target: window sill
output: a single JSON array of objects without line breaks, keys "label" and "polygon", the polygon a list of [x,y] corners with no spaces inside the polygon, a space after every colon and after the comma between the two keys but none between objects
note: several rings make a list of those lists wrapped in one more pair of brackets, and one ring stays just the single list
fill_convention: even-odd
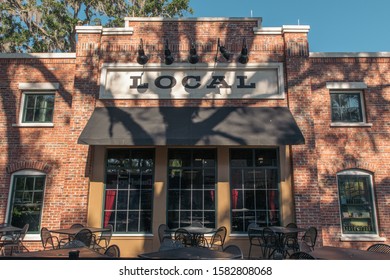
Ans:
[{"label": "window sill", "polygon": [[386,241],[386,239],[385,237],[381,237],[378,235],[360,234],[356,234],[351,235],[345,234],[340,237],[340,241],[376,241],[374,242]]},{"label": "window sill", "polygon": [[371,123],[360,123],[362,122],[356,123],[348,123],[334,122],[336,123],[331,123],[330,127],[371,127],[374,125]]},{"label": "window sill", "polygon": [[32,233],[27,233],[24,239],[24,241],[40,241],[41,239],[41,238],[40,234],[34,233],[36,234]]},{"label": "window sill", "polygon": [[12,127],[54,127],[54,124],[52,123],[22,123],[18,124],[12,124]]},{"label": "window sill", "polygon": [[153,234],[149,234],[133,233],[113,233],[112,237],[152,237],[154,236]]}]

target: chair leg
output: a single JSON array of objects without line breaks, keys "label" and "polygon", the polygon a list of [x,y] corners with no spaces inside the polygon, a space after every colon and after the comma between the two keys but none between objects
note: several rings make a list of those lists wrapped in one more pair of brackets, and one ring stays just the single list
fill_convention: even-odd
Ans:
[{"label": "chair leg", "polygon": [[251,253],[252,244],[250,244],[249,252],[248,257],[248,259],[250,259]]}]

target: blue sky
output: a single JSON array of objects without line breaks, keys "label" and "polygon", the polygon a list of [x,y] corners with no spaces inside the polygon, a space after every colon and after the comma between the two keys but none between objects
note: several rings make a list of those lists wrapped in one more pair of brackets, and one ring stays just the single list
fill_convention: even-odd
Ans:
[{"label": "blue sky", "polygon": [[310,25],[309,38],[310,52],[390,52],[390,0],[384,0],[294,0],[215,0],[190,0],[190,5],[195,12],[187,17],[250,17],[252,12],[253,17],[262,17],[262,26],[267,27],[280,27],[284,25],[298,25]]}]

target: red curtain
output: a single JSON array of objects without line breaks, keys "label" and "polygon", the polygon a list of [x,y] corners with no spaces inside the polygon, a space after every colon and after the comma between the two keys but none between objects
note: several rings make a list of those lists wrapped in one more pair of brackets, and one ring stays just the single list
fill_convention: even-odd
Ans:
[{"label": "red curtain", "polygon": [[232,209],[236,209],[237,208],[238,196],[238,190],[232,190],[232,202],[233,204],[232,207],[233,205]]},{"label": "red curtain", "polygon": [[114,201],[115,201],[116,191],[114,190],[106,190],[105,206],[105,210],[104,223],[104,227],[107,226],[110,219],[110,217],[112,213],[111,211],[108,211],[113,209]]}]

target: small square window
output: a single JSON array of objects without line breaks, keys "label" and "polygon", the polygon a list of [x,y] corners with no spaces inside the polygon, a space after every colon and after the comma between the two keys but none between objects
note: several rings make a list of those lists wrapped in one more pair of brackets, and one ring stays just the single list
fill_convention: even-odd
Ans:
[{"label": "small square window", "polygon": [[362,93],[356,91],[350,92],[331,92],[331,117],[333,123],[360,123],[365,122],[362,97]]},{"label": "small square window", "polygon": [[54,101],[54,93],[25,93],[24,96],[23,106],[22,123],[53,123]]}]

